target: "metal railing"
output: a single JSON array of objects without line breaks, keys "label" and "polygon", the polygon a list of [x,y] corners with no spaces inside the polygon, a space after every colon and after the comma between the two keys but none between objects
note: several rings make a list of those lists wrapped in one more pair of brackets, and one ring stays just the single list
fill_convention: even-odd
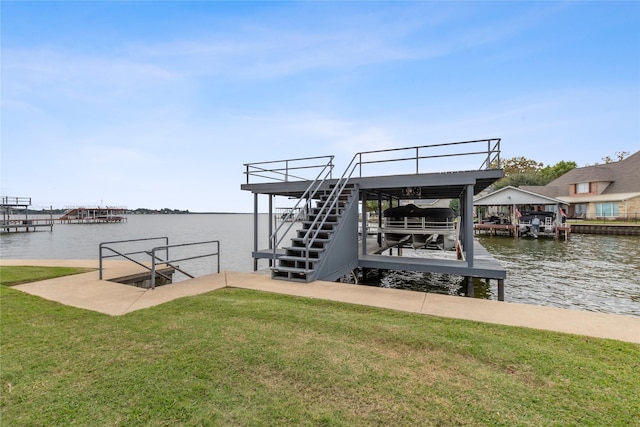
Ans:
[{"label": "metal railing", "polygon": [[[369,151],[357,153],[359,169],[359,177],[365,176],[362,169],[363,165],[374,164],[400,162],[411,162],[415,164],[415,173],[420,174],[421,160],[438,159],[453,157],[468,156],[481,156],[483,160],[478,170],[495,169],[500,169],[500,138],[493,138],[477,140],[445,143],[410,147]],[[479,147],[473,151],[465,151],[455,150],[455,148],[463,148],[471,145]],[[444,150],[437,154],[429,154],[439,150]]]},{"label": "metal railing", "polygon": [[[217,264],[217,272],[220,273],[220,244],[219,240],[215,240],[180,244],[169,245],[169,239],[165,236],[157,237],[104,242],[100,243],[99,248],[99,278],[103,281],[103,260],[107,258],[122,257],[138,265],[151,272],[151,288],[155,289],[155,284],[156,274],[168,280],[172,280],[169,276],[157,271],[157,265],[161,264],[172,268],[176,270],[190,278],[195,277],[173,263],[214,256],[216,256]],[[208,244],[215,244],[216,248],[215,252],[210,252],[198,255],[173,259],[169,259],[169,248],[189,247]],[[124,244],[128,244],[136,242],[152,241],[163,240],[166,245],[156,246],[149,250],[135,250],[131,252],[122,252],[122,251],[107,245]],[[131,257],[133,255],[139,255],[144,254],[151,258],[151,267]],[[111,255],[105,255],[103,251],[110,251]],[[164,252],[164,259],[159,255]]]},{"label": "metal railing", "polygon": [[[290,220],[282,222],[270,236],[270,240],[273,252],[272,259],[276,260],[276,251],[283,239],[287,236],[294,224],[309,212],[310,212],[313,199],[317,197],[318,192],[327,179],[330,179],[333,168],[333,156],[324,156],[330,160],[322,166],[319,172],[291,210],[296,213]],[[285,225],[287,225],[284,230]]]},{"label": "metal railing", "polygon": [[[160,240],[164,240],[166,246],[168,243],[168,237],[164,236],[158,237],[124,240],[104,242],[99,244],[99,279],[103,280],[103,260],[107,258],[122,257],[146,269],[150,269],[148,266],[130,257],[131,255],[148,254],[148,251],[142,250],[124,253],[116,249],[106,245],[129,243],[147,241]],[[102,251],[107,250],[113,253],[110,255],[104,255]],[[166,255],[168,258],[168,248]]]},{"label": "metal railing", "polygon": [[[217,239],[211,241],[206,241],[182,244],[166,245],[153,248],[150,253],[152,259],[151,278],[151,289],[155,289],[156,267],[157,264],[163,264],[168,266],[191,278],[195,277],[173,264],[182,261],[197,259],[212,256],[216,256],[217,262],[217,273],[220,273],[220,258],[219,253],[220,243]],[[164,250],[168,257],[168,252],[169,248],[174,248],[192,246],[211,244],[216,243],[216,252],[181,258],[172,259],[163,259],[157,256],[156,252]]]},{"label": "metal railing", "polygon": [[360,158],[357,153],[353,158],[337,182],[321,207],[318,213],[309,227],[303,238],[303,242],[305,245],[306,254],[305,261],[305,269],[308,270],[310,261],[310,248],[314,245],[326,222],[336,207],[339,200],[351,177],[359,164],[356,159]]},{"label": "metal railing", "polygon": [[[320,169],[323,171],[329,166],[329,180],[331,177],[331,172],[333,168],[333,163],[334,155],[329,156],[322,156],[299,158],[280,160],[260,162],[244,164],[245,167],[246,183],[250,184],[250,177],[259,177],[277,181],[281,181],[288,182],[292,180],[297,180],[304,181],[310,178],[295,175],[291,172],[313,169]],[[317,163],[320,159],[328,159],[328,161]]]},{"label": "metal railing", "polygon": [[0,205],[13,206],[30,206],[31,204],[31,198],[29,197],[22,197],[6,196],[2,196],[0,199]]},{"label": "metal railing", "polygon": [[418,232],[422,231],[429,232],[441,232],[452,231],[456,229],[456,220],[437,221],[433,221],[423,217],[406,217],[396,220],[397,219],[384,218],[383,227],[384,231],[399,231]]}]

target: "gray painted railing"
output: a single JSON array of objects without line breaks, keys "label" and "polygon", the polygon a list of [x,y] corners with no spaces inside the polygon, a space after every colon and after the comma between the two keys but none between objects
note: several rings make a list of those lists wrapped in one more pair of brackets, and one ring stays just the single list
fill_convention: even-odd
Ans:
[{"label": "gray painted railing", "polygon": [[[107,258],[120,257],[124,258],[138,265],[151,272],[151,288],[155,289],[155,282],[156,274],[170,280],[170,278],[157,270],[156,265],[161,264],[166,265],[191,278],[195,277],[174,264],[183,261],[215,256],[217,261],[217,272],[220,273],[220,242],[216,240],[170,245],[168,237],[162,236],[163,237],[144,238],[105,242],[100,243],[99,248],[99,278],[103,281],[103,260]],[[174,248],[216,244],[215,252],[208,252],[203,254],[181,258],[169,259],[169,249]],[[125,252],[108,245],[125,244],[130,244],[136,242],[153,241],[156,240],[163,240],[165,245],[153,247],[151,250],[139,250],[131,252]],[[144,254],[151,257],[151,267],[142,263],[131,257],[133,255],[139,255]],[[111,255],[105,255],[104,251],[109,251]],[[165,259],[161,258],[160,253],[164,253]]]}]

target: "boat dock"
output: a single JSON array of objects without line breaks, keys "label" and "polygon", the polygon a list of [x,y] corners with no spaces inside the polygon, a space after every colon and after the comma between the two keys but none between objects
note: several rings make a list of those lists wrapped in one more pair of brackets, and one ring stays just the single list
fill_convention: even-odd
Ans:
[{"label": "boat dock", "polygon": [[58,219],[61,223],[76,224],[88,224],[111,223],[121,223],[127,221],[127,207],[98,207],[74,207],[70,208]]},{"label": "boat dock", "polygon": [[[247,183],[240,188],[254,194],[254,270],[258,270],[258,260],[267,259],[274,279],[300,282],[335,281],[359,268],[366,268],[445,273],[467,277],[466,296],[473,296],[473,278],[498,281],[500,301],[504,299],[504,282],[507,271],[478,244],[473,241],[473,197],[504,175],[499,165],[500,139],[489,139],[356,153],[340,179],[332,178],[334,156],[325,156],[245,164]],[[443,223],[434,228],[432,219],[400,221],[403,226],[394,231],[402,234],[409,225],[413,236],[412,247],[421,251],[422,257],[390,256],[382,253],[374,247],[392,246],[394,230],[389,228],[390,223],[383,224],[383,205],[393,208],[422,199],[457,200],[461,209],[454,229]],[[259,196],[267,196],[269,217],[274,217],[273,201],[276,196],[298,201],[293,210],[295,217],[275,228],[271,220],[266,230],[258,230]],[[468,156],[479,156],[480,169],[436,172],[443,158],[454,157],[457,165],[463,164]],[[454,259],[429,258],[430,249],[421,248],[416,235],[434,246],[456,249]],[[377,238],[359,231],[369,229],[367,215],[359,215],[372,205],[377,206]],[[392,167],[396,173],[366,173],[365,167]],[[258,248],[260,232],[265,233],[269,248]],[[417,222],[425,225],[415,229]],[[399,248],[406,242],[401,238]]]},{"label": "boat dock", "polygon": [[[522,235],[517,224],[506,224],[484,223],[478,223],[474,225],[474,232],[477,234],[487,233],[493,236],[498,236],[500,235],[518,238],[523,236]],[[562,237],[566,240],[568,239],[571,233],[571,224],[554,225],[551,229],[544,229],[537,235],[541,237],[551,237],[558,239]]]},{"label": "boat dock", "polygon": [[52,216],[48,218],[39,218],[29,217],[29,208],[31,205],[31,198],[27,197],[14,197],[2,196],[0,200],[0,210],[2,213],[2,218],[0,222],[0,233],[23,232],[30,232],[44,230],[52,231],[54,220]]}]

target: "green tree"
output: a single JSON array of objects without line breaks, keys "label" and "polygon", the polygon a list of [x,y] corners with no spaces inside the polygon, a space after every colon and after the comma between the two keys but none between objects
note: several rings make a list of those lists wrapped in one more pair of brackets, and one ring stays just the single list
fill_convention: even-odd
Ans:
[{"label": "green tree", "polygon": [[[514,157],[501,160],[501,165],[500,165],[504,172],[504,177],[520,174],[534,173],[539,171],[544,165],[537,161],[520,156],[521,157]],[[493,166],[498,167],[495,163]]]},{"label": "green tree", "polygon": [[615,162],[620,161],[627,157],[630,153],[625,151],[617,151],[615,154],[615,158],[611,158],[610,156],[606,156],[602,158],[605,164],[611,163]]},{"label": "green tree", "polygon": [[576,162],[572,161],[563,161],[565,160],[559,162],[552,166],[547,166],[541,169],[540,173],[542,176],[543,186],[563,175],[573,169],[577,167]]},{"label": "green tree", "polygon": [[[378,210],[378,202],[374,200],[368,200],[366,203],[366,211],[368,212],[372,212],[376,213]],[[389,202],[383,199],[382,204],[382,208],[381,210],[383,211],[389,207]]]},{"label": "green tree", "polygon": [[456,214],[457,216],[459,213],[460,203],[459,199],[451,199],[449,204],[449,208],[451,208]]},{"label": "green tree", "polygon": [[544,164],[521,156],[506,159],[501,163],[504,171],[504,177],[494,183],[493,188],[495,190],[509,186],[516,187],[531,185],[545,185],[576,167],[576,163],[572,161],[561,161],[552,166],[544,166]]}]

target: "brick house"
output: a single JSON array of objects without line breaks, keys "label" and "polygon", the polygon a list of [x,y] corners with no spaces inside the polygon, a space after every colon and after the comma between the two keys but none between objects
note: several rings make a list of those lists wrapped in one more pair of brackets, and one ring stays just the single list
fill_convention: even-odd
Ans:
[{"label": "brick house", "polygon": [[545,186],[522,186],[523,189],[561,200],[569,204],[568,213],[569,218],[640,218],[640,151],[618,162],[573,169]]}]

